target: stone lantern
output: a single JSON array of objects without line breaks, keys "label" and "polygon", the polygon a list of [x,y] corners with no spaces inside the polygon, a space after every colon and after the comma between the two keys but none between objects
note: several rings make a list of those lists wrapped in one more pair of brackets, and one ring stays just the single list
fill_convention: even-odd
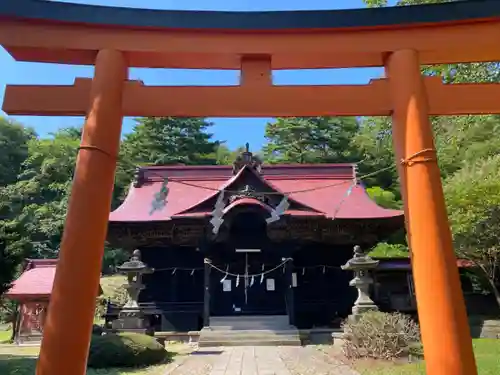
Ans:
[{"label": "stone lantern", "polygon": [[369,289],[373,281],[368,272],[378,267],[379,261],[374,260],[363,252],[359,246],[354,246],[354,255],[345,265],[341,267],[344,270],[354,271],[354,278],[350,281],[349,285],[357,288],[358,296],[354,304],[350,318],[355,320],[363,313],[369,311],[378,310],[378,308],[370,297],[369,294]]},{"label": "stone lantern", "polygon": [[144,318],[139,306],[138,301],[139,294],[144,288],[144,284],[142,284],[142,275],[152,273],[154,270],[141,261],[141,256],[140,251],[135,249],[130,260],[117,267],[119,272],[127,275],[127,282],[124,286],[126,289],[128,296],[126,303],[119,312],[118,319],[114,321],[112,327],[119,330],[146,333],[149,327],[148,323]]}]

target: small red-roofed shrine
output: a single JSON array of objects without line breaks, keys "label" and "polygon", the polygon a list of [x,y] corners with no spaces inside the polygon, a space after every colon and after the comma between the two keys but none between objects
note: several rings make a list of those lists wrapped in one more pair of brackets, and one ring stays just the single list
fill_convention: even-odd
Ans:
[{"label": "small red-roofed shrine", "polygon": [[12,284],[4,295],[7,298],[18,302],[18,310],[17,321],[15,325],[14,340],[18,344],[29,342],[40,342],[42,337],[45,320],[46,315],[48,311],[58,259],[26,259],[24,268],[22,273]]},{"label": "small red-roofed shrine", "polygon": [[28,259],[22,273],[18,279],[13,282],[9,290],[5,294],[6,297],[19,303],[17,320],[15,327],[14,339],[16,343],[21,343],[29,341],[41,341],[45,319],[47,312],[57,264],[57,260],[45,260]]}]

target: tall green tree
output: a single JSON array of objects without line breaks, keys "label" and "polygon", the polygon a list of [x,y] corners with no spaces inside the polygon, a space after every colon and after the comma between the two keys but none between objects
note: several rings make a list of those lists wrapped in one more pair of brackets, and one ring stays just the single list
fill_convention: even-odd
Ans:
[{"label": "tall green tree", "polygon": [[272,122],[267,124],[265,132],[267,143],[264,147],[263,152],[266,162],[273,163],[317,163],[350,162],[357,161],[359,157],[356,149],[351,146],[351,141],[358,130],[359,125],[356,119],[351,117],[322,117],[298,118],[279,118]]},{"label": "tall green tree", "polygon": [[7,290],[10,284],[15,276],[18,264],[19,264],[21,259],[15,254],[8,252],[6,246],[5,239],[0,238],[0,296]]},{"label": "tall green tree", "polygon": [[[490,136],[500,131],[500,116],[441,116],[431,118],[435,137],[435,141],[441,174],[444,179],[448,177],[465,166],[478,160],[498,154],[500,150],[500,138]],[[364,155],[363,162],[358,165],[361,174],[371,173],[380,170],[385,170],[369,178],[366,181],[369,186],[379,186],[395,193],[398,199],[400,198],[397,170],[390,167],[395,165],[395,158],[392,143],[392,123],[390,118],[380,117],[368,117],[361,120],[360,129],[353,140],[353,144],[359,149],[360,154]]]},{"label": "tall green tree", "polygon": [[66,213],[69,190],[71,185],[79,142],[76,133],[68,129],[66,129],[53,135],[53,138],[45,139],[31,139],[28,144],[29,156],[25,161],[15,183],[5,186],[0,192],[0,212],[7,218],[1,223],[5,234],[10,233],[10,246],[22,246],[25,252],[29,249],[29,256],[38,257],[52,257],[56,256],[60,241]]},{"label": "tall green tree", "polygon": [[373,186],[375,187],[370,187],[366,189],[367,194],[369,195],[371,199],[375,201],[379,206],[389,209],[401,209],[401,201],[397,200],[396,196],[392,191],[385,190],[378,186]]},{"label": "tall green tree", "polygon": [[122,145],[123,153],[127,155],[134,163],[143,164],[164,165],[181,163],[188,165],[216,164],[216,160],[212,156],[216,151],[220,142],[212,141],[213,135],[206,131],[212,124],[201,118],[186,118],[158,117],[156,118],[146,118],[138,119],[132,132],[126,135]]},{"label": "tall green tree", "polygon": [[[17,272],[18,266],[22,260],[24,252],[29,243],[29,239],[20,240],[21,237],[8,225],[13,216],[11,210],[11,199],[8,187],[10,184],[15,183],[29,154],[28,145],[35,136],[34,130],[26,128],[22,125],[2,117],[0,117],[0,295],[3,293]],[[15,242],[13,246],[9,246],[11,242]]]},{"label": "tall green tree", "polygon": [[369,186],[377,186],[383,189],[393,192],[396,200],[400,200],[399,186],[397,172],[395,166],[395,159],[392,142],[392,127],[390,119],[385,117],[367,117],[360,120],[360,126],[358,131],[353,138],[351,142],[351,147],[355,148],[360,156],[361,161],[358,165],[360,175],[375,173],[373,176],[364,179],[365,184]]},{"label": "tall green tree", "polygon": [[36,136],[36,135],[32,129],[27,128],[20,124],[9,120],[3,117],[0,117],[0,187],[7,185],[16,181],[17,177],[21,170],[22,165],[28,156],[28,142]]},{"label": "tall green tree", "polygon": [[221,143],[217,148],[215,151],[215,155],[214,156],[216,160],[216,164],[221,165],[228,165],[232,163],[234,161],[233,156],[233,152],[228,148],[226,144]]},{"label": "tall green tree", "polygon": [[498,287],[500,264],[500,181],[498,177],[500,173],[500,155],[495,155],[466,166],[446,180],[444,188],[456,251],[459,257],[467,259],[474,263],[479,274],[486,283],[489,290],[493,292],[500,308],[500,292]]},{"label": "tall green tree", "polygon": [[[175,164],[198,165],[214,165],[226,158],[225,149],[218,150],[222,142],[212,140],[213,135],[207,131],[213,124],[201,118],[187,118],[157,117],[155,118],[142,118],[136,119],[136,123],[131,133],[126,135],[121,145],[120,156],[117,168],[114,196],[114,206],[118,205],[124,197],[127,189],[133,178],[134,172],[137,167],[145,165],[164,165]],[[216,153],[220,150],[220,155]]]}]

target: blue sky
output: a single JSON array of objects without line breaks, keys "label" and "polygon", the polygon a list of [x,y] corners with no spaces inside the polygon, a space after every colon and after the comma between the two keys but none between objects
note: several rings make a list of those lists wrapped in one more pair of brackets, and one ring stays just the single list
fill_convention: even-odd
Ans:
[{"label": "blue sky", "polygon": [[[363,0],[60,0],[65,2],[156,9],[215,10],[238,11],[282,10],[343,9],[364,7]],[[3,101],[4,84],[72,84],[75,77],[92,77],[93,67],[32,63],[16,63],[0,46],[0,101]],[[220,85],[237,83],[238,72],[230,71],[178,70],[168,69],[130,69],[130,79],[141,79],[145,84],[166,85]],[[376,68],[336,69],[293,71],[278,71],[273,73],[274,82],[278,84],[362,84],[381,75],[383,70]],[[211,130],[217,139],[226,140],[229,147],[234,148],[248,142],[253,150],[260,149],[265,142],[264,134],[265,124],[271,119],[255,118],[215,118],[210,120],[216,124]],[[83,122],[83,118],[75,117],[50,117],[16,116],[15,119],[35,129],[39,135],[45,136],[59,128],[71,126],[80,126]],[[133,120],[128,118],[124,120],[123,133],[130,132],[133,126]]]}]

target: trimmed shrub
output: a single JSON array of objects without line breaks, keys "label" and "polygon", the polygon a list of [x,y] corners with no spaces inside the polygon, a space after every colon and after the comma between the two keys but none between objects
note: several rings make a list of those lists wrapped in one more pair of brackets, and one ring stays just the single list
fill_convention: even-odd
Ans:
[{"label": "trimmed shrub", "polygon": [[104,328],[102,326],[95,324],[92,327],[92,335],[97,335],[99,336],[103,334],[104,332]]},{"label": "trimmed shrub", "polygon": [[147,366],[161,363],[168,359],[168,353],[163,346],[152,337],[147,335],[131,333],[121,333],[119,334],[106,334],[101,336],[93,335],[89,352],[88,367],[95,368],[126,367],[136,367]]},{"label": "trimmed shrub", "polygon": [[365,313],[356,321],[347,321],[343,322],[344,336],[343,350],[346,357],[354,359],[363,358],[369,358],[390,360],[408,355],[411,347],[420,340],[419,325],[409,317],[399,313],[386,313],[375,311]]},{"label": "trimmed shrub", "polygon": [[418,342],[415,343],[411,344],[410,344],[408,352],[410,360],[420,360],[424,358],[424,352],[422,343]]}]

